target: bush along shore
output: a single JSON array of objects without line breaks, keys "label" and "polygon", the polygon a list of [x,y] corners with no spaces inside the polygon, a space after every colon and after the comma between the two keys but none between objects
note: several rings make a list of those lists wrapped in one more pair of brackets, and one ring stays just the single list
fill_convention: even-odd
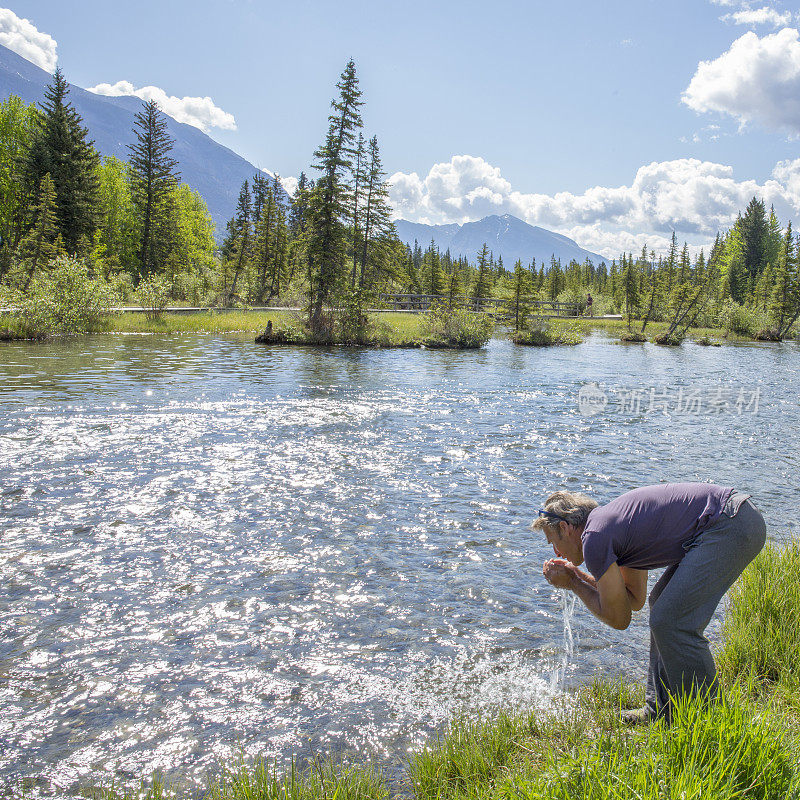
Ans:
[{"label": "bush along shore", "polygon": [[514,332],[511,338],[514,344],[530,346],[541,346],[576,345],[583,341],[583,337],[576,323],[547,323],[542,320],[538,323],[524,327]]},{"label": "bush along shore", "polygon": [[[745,572],[730,593],[719,660],[721,689],[719,698],[695,697],[678,701],[671,728],[661,723],[630,729],[620,723],[620,710],[642,705],[643,689],[599,679],[544,709],[482,718],[454,720],[435,742],[408,757],[405,785],[390,788],[381,773],[372,766],[346,765],[319,761],[307,769],[280,773],[263,762],[229,768],[203,795],[218,800],[384,800],[393,796],[427,800],[641,800],[790,800],[800,798],[800,546],[796,542],[782,549],[769,544]],[[164,796],[169,788],[157,779],[141,793],[154,800]],[[90,794],[110,800],[123,796],[106,788]]]}]

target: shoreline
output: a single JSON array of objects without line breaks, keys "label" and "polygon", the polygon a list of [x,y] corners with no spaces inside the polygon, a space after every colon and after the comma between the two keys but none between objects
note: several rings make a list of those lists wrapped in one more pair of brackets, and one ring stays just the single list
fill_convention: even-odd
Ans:
[{"label": "shoreline", "polygon": [[[152,334],[205,333],[232,333],[260,335],[271,320],[276,329],[288,327],[290,332],[298,324],[297,312],[284,308],[265,310],[218,310],[169,313],[150,319],[143,310],[128,311],[110,316],[101,328],[86,333],[97,334],[143,333]],[[363,342],[314,342],[298,332],[288,340],[267,342],[267,344],[305,346],[338,346],[383,349],[439,348],[454,349],[474,349],[433,342],[425,343],[421,337],[422,316],[416,313],[397,311],[369,311],[377,335],[374,340]],[[621,338],[628,329],[624,320],[615,316],[558,318],[556,327],[565,324],[585,336],[600,329],[628,346],[644,343],[635,341],[624,342]],[[727,332],[720,328],[691,328],[684,341],[702,345],[753,342],[760,341],[753,337]],[[55,336],[37,340],[17,335],[9,326],[8,319],[0,317],[0,342],[9,341],[50,342],[64,337]],[[648,325],[645,341],[651,342],[667,329],[666,323],[655,322]],[[496,323],[493,338],[512,338],[514,333],[501,323]],[[564,346],[564,343],[552,343],[544,346]],[[784,342],[798,341],[787,337]],[[520,346],[532,346],[520,341]]]}]

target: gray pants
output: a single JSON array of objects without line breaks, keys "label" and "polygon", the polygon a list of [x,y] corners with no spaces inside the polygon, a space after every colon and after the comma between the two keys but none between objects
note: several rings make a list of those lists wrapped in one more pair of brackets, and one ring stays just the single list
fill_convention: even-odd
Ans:
[{"label": "gray pants", "polygon": [[723,596],[744,569],[763,547],[766,539],[766,527],[763,517],[745,494],[734,492],[724,507],[721,517],[686,546],[687,553],[679,563],[668,568],[654,586],[649,598],[650,612],[650,658],[645,700],[652,715],[671,719],[669,694],[678,695],[697,690],[712,690],[716,682],[716,668],[707,640],[703,634]]}]

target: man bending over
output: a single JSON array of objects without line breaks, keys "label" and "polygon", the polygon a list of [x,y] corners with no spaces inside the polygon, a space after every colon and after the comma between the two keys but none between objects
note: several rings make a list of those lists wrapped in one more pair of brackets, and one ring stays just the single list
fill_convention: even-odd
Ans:
[{"label": "man bending over", "polygon": [[[548,497],[532,527],[543,530],[557,557],[544,563],[543,574],[554,587],[572,590],[595,616],[617,630],[627,629],[633,612],[645,606],[648,570],[667,567],[650,593],[650,654],[645,707],[622,715],[630,725],[662,717],[671,720],[670,696],[713,689],[716,681],[716,668],[704,631],[724,594],[766,542],[765,520],[747,496],[731,488],[703,483],[678,483],[648,486],[631,490],[603,506],[584,494],[558,491]],[[588,573],[577,568],[585,561]]]}]

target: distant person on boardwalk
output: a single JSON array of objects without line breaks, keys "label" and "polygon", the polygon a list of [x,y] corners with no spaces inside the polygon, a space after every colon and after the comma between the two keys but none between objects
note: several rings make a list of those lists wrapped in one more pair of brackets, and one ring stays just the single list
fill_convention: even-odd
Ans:
[{"label": "distant person on boardwalk", "polygon": [[[640,610],[646,601],[648,569],[667,568],[649,593],[650,654],[645,707],[623,713],[623,721],[631,725],[661,718],[671,719],[670,697],[697,691],[713,691],[716,687],[716,667],[704,631],[724,594],[764,545],[767,531],[764,519],[747,495],[728,487],[702,483],[658,484],[634,489],[601,506],[587,495],[561,490],[549,495],[532,526],[543,531],[557,558],[544,562],[543,575],[554,587],[572,590],[598,619],[619,631],[629,627],[632,612]],[[578,568],[585,561],[588,573]]]},{"label": "distant person on boardwalk", "polygon": [[586,315],[590,317],[593,316],[592,308],[593,304],[593,298],[589,292],[587,296],[586,307]]}]

